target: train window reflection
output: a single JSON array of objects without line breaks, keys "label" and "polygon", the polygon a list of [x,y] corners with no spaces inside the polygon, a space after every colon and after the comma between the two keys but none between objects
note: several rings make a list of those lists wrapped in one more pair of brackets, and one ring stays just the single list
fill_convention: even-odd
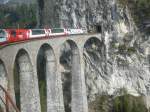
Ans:
[{"label": "train window reflection", "polygon": [[5,38],[6,36],[6,35],[5,31],[0,29],[0,38]]},{"label": "train window reflection", "polygon": [[51,29],[52,33],[60,33],[64,32],[64,29],[58,28],[53,28],[55,29]]},{"label": "train window reflection", "polygon": [[39,29],[33,29],[32,31],[32,35],[36,35],[45,34],[45,30]]}]

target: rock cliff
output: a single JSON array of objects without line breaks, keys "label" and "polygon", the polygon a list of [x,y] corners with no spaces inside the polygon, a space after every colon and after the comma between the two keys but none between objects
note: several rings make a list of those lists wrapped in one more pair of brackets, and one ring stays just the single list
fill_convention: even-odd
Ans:
[{"label": "rock cliff", "polygon": [[[73,28],[84,27],[88,29],[89,31],[101,33],[103,37],[101,41],[95,38],[91,39],[85,44],[84,49],[84,56],[85,74],[87,93],[88,101],[89,103],[95,100],[98,95],[105,94],[112,95],[114,96],[119,95],[119,90],[123,88],[127,90],[128,93],[137,96],[145,96],[147,106],[150,106],[149,98],[150,94],[150,35],[145,35],[139,32],[132,18],[130,11],[127,6],[123,6],[119,4],[117,0],[37,0],[38,7],[37,16],[37,27],[67,27]],[[66,79],[65,74],[70,75],[70,68],[71,52],[67,44],[63,50],[61,64],[63,65],[66,72],[63,73],[62,77],[64,88],[63,90],[70,91],[70,86],[68,89],[67,85],[70,85],[71,82],[65,82]],[[65,101],[66,105],[70,108],[70,104],[71,100],[69,96]],[[68,95],[67,91],[64,96],[66,97]],[[3,71],[3,67],[0,67],[1,71]],[[69,78],[70,81],[71,76]]]},{"label": "rock cliff", "polygon": [[109,22],[108,22],[110,18],[107,16],[110,16],[110,7],[108,2],[104,0],[92,0],[94,1],[88,0],[40,0],[39,3],[39,25],[44,26],[46,25],[54,27],[88,27],[92,26],[91,27],[98,24],[98,25],[102,25],[103,23],[107,23],[106,27],[107,26]]},{"label": "rock cliff", "polygon": [[85,46],[84,50],[85,72],[88,100],[89,102],[94,101],[96,96],[105,93],[111,95],[117,95],[120,89],[124,88],[131,94],[136,96],[141,95],[148,97],[150,94],[150,40],[149,36],[140,33],[137,28],[131,16],[130,11],[127,6],[123,7],[117,1],[113,0],[53,0],[40,0],[39,3],[38,20],[39,18],[38,25],[44,26],[57,27],[75,27],[73,28],[82,27],[86,27],[89,31],[92,30],[97,31],[103,35],[104,39],[100,42],[95,39],[89,41]]}]

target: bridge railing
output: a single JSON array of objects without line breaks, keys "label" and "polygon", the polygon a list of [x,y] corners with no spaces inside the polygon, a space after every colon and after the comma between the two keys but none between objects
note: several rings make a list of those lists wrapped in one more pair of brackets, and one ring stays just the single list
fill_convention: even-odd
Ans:
[{"label": "bridge railing", "polygon": [[[5,88],[0,85],[0,91],[1,89],[3,93],[4,91],[5,99],[1,96],[0,95],[0,99],[5,106],[6,111],[4,109],[4,112],[9,112],[10,112],[9,108],[10,108],[9,104],[11,104],[11,105],[16,112],[21,112],[19,110],[13,101],[11,97],[7,91],[6,92]],[[3,112],[3,111],[2,110],[2,112]]]}]

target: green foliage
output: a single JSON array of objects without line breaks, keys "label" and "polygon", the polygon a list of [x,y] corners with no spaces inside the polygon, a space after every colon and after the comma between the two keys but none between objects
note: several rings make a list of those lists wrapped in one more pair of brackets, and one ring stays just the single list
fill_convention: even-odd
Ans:
[{"label": "green foliage", "polygon": [[119,53],[123,54],[126,53],[126,49],[127,49],[126,45],[122,44],[124,45],[119,45],[118,48]]},{"label": "green foliage", "polygon": [[105,95],[97,96],[95,101],[94,101],[90,103],[89,104],[89,112],[148,112],[148,109],[147,109],[142,96],[140,96],[136,97],[128,94],[127,93],[126,89],[122,88],[122,89],[119,90],[121,91],[118,91],[121,96],[113,97],[114,96]]},{"label": "green foliage", "polygon": [[134,53],[136,53],[136,51],[135,47],[129,47],[124,44],[123,45],[119,45],[118,48],[118,53],[121,54],[126,54],[130,55]]},{"label": "green foliage", "polygon": [[111,43],[111,48],[116,49],[119,47],[115,44],[117,43]]},{"label": "green foliage", "polygon": [[131,54],[136,52],[136,51],[135,47],[129,47],[127,50],[128,54]]},{"label": "green foliage", "polygon": [[109,102],[110,96],[106,95],[102,95],[102,96],[97,97],[95,101],[91,102],[89,105],[89,112],[110,112],[110,110],[111,110],[109,105],[110,105],[111,102]]},{"label": "green foliage", "polygon": [[46,92],[46,85],[45,81],[42,81],[42,79],[39,83],[40,99],[41,107],[42,112],[46,112],[46,107],[47,109],[46,103],[47,105],[46,100],[47,99]]},{"label": "green foliage", "polygon": [[148,109],[146,107],[142,96],[137,97],[127,94],[127,93],[126,89],[122,88],[124,89],[120,89],[121,96],[115,97],[113,100],[113,112],[148,112]]},{"label": "green foliage", "polygon": [[0,112],[3,112],[4,111],[1,105],[0,106]]},{"label": "green foliage", "polygon": [[128,4],[128,0],[118,0],[118,1],[120,4],[121,5],[124,7],[125,6]]},{"label": "green foliage", "polygon": [[1,5],[0,8],[0,28],[19,28],[17,27],[22,28],[32,28],[36,26],[36,5],[32,4],[31,5],[21,4],[23,5],[19,5],[14,7],[5,5]]},{"label": "green foliage", "polygon": [[13,69],[14,83],[14,87],[15,95],[16,105],[20,111],[20,105],[21,107],[20,100],[20,79],[19,70],[16,68],[18,68],[18,64],[16,63],[15,62],[14,71]]},{"label": "green foliage", "polygon": [[145,8],[149,8],[150,4],[150,1],[148,0],[138,0],[137,2],[137,6],[143,8],[144,9]]},{"label": "green foliage", "polygon": [[135,22],[141,31],[146,31],[144,32],[150,33],[150,26],[149,28],[145,26],[150,23],[145,23],[150,20],[150,11],[149,13],[150,9],[150,1],[148,0],[118,0],[118,1],[123,7],[128,6],[130,9]]},{"label": "green foliage", "polygon": [[136,97],[126,94],[122,96],[120,96],[115,98],[113,102],[113,112],[148,112],[146,106],[145,105],[142,97]]}]

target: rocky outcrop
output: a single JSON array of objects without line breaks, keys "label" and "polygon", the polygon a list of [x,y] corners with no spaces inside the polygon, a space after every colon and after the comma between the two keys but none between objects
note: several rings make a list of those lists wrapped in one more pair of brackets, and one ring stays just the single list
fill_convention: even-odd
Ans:
[{"label": "rocky outcrop", "polygon": [[[103,94],[118,95],[119,90],[122,88],[126,89],[128,93],[134,95],[134,96],[138,96],[142,95],[146,97],[146,102],[148,107],[149,105],[150,85],[150,73],[149,68],[150,64],[149,60],[150,48],[150,41],[148,37],[149,36],[144,36],[139,33],[127,7],[123,8],[118,4],[112,1],[111,6],[111,25],[112,29],[107,28],[107,30],[104,30],[104,39],[105,49],[102,49],[102,47],[98,47],[98,44],[94,43],[96,47],[91,49],[89,53],[89,49],[87,46],[84,52],[85,62],[85,71],[87,90],[89,102],[93,101],[97,95]],[[98,48],[102,50],[98,51],[95,48]],[[105,58],[103,57],[104,53],[106,53]],[[99,58],[95,58],[96,55]],[[107,69],[102,69],[105,68],[105,65]],[[90,46],[90,44],[87,45]]]},{"label": "rocky outcrop", "polygon": [[108,22],[110,10],[109,4],[107,1],[103,0],[92,0],[94,1],[88,0],[43,0],[39,1],[39,25],[43,26],[58,27],[75,27],[73,28],[80,27],[92,27],[95,25],[100,25],[100,27],[103,23],[107,23],[106,27],[108,27]]},{"label": "rocky outcrop", "polygon": [[[117,95],[117,91],[121,88],[125,88],[130,94],[135,95],[140,95],[149,96],[150,84],[149,58],[150,50],[150,40],[148,40],[148,36],[144,36],[139,33],[135,24],[132,18],[128,7],[123,7],[114,0],[107,1],[105,0],[55,0],[57,1],[51,0],[43,0],[39,2],[39,25],[49,27],[75,27],[73,28],[81,27],[85,27],[91,30],[96,30],[102,33],[104,38],[100,44],[93,40],[85,46],[84,54],[85,66],[85,73],[87,89],[88,96],[89,102],[94,100],[95,96],[102,93],[107,93],[111,95]],[[102,46],[98,45],[101,44]]]}]

